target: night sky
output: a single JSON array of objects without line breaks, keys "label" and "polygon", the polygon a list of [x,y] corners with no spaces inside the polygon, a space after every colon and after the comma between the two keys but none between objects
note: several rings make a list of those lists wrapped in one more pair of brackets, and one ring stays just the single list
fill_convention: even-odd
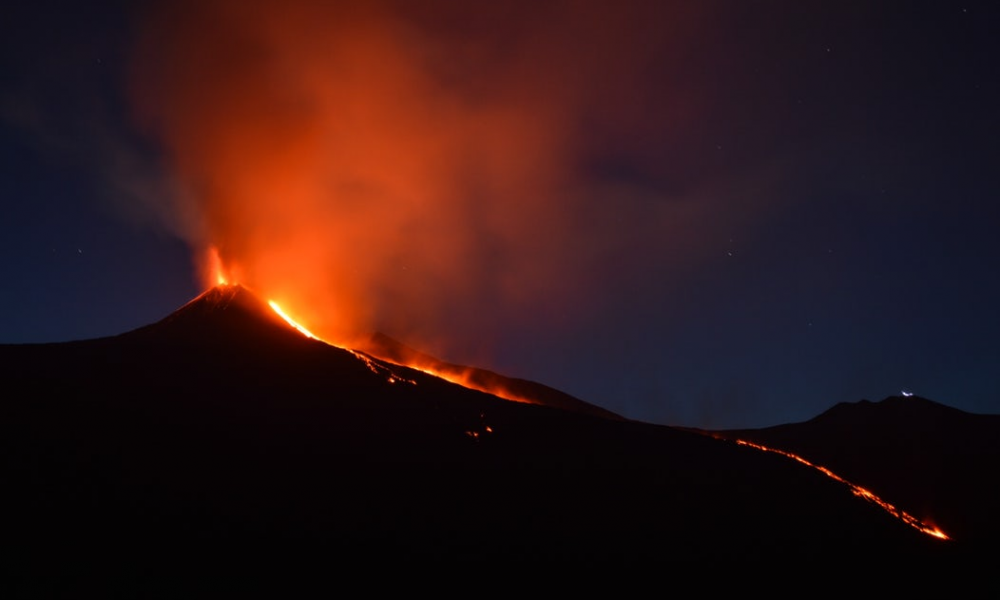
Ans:
[{"label": "night sky", "polygon": [[247,285],[297,299],[296,311],[330,332],[378,329],[444,358],[538,381],[631,418],[663,424],[720,428],[753,427],[807,420],[840,401],[877,400],[906,391],[972,412],[1000,413],[1000,150],[1000,6],[993,2],[571,2],[513,2],[487,9],[444,0],[406,3],[291,2],[105,3],[33,2],[5,11],[0,40],[0,343],[65,341],[117,334],[158,320],[205,289],[204,260],[209,244],[244,275]]}]

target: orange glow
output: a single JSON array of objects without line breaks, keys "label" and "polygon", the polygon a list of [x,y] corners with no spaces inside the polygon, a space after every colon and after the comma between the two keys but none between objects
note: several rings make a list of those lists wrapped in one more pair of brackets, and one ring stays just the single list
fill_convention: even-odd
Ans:
[{"label": "orange glow", "polygon": [[226,273],[217,249],[215,246],[210,246],[207,252],[208,272],[209,286],[218,285],[228,285],[231,283]]},{"label": "orange glow", "polygon": [[268,301],[268,305],[291,326],[309,338],[319,340],[319,338],[303,326],[294,320],[282,310],[278,304],[272,300],[273,301]]},{"label": "orange glow", "polygon": [[926,534],[939,539],[946,540],[950,538],[937,527],[923,522],[917,518],[885,501],[869,490],[846,480],[825,467],[815,464],[800,456],[793,453],[744,440],[738,438],[735,443],[759,450],[778,454],[792,459],[814,469],[835,480],[849,487],[854,494],[876,505],[908,525]]},{"label": "orange glow", "polygon": [[[700,40],[703,11],[696,3],[624,3],[611,10],[582,2],[560,18],[539,18],[534,3],[450,2],[177,0],[157,3],[145,12],[132,57],[129,96],[137,126],[159,141],[177,193],[168,211],[204,263],[206,285],[241,283],[293,310],[297,329],[308,322],[308,334],[346,349],[380,330],[466,364],[488,364],[494,342],[517,330],[572,328],[603,302],[605,274],[618,278],[627,256],[663,257],[655,272],[683,267],[701,243],[706,257],[715,251],[697,226],[718,219],[713,183],[678,186],[683,195],[670,202],[659,201],[660,190],[600,175],[594,147],[609,144],[616,156],[625,140],[648,135],[682,144],[702,106],[683,61],[663,61],[664,56],[685,56],[685,45]],[[409,367],[512,401],[530,400],[461,369],[406,363]],[[669,80],[648,78],[651,67],[669,70]],[[609,222],[632,222],[640,227],[609,226]]]},{"label": "orange glow", "polygon": [[[436,369],[424,364],[415,364],[395,363],[397,364],[432,375],[467,388],[491,394],[507,400],[526,403],[536,403],[534,401],[512,393],[499,386],[484,385],[472,379],[469,374],[469,370],[448,370]],[[347,349],[359,359],[363,361],[370,370],[377,374],[385,376],[390,383],[404,382],[416,385],[415,382],[396,373],[363,353]],[[272,310],[291,326],[308,338],[328,343],[313,333],[299,322],[291,317],[274,300],[269,300],[268,304]],[[489,427],[485,427],[486,432],[492,431]]]},{"label": "orange glow", "polygon": [[[611,11],[582,4],[551,28],[530,3],[311,1],[180,0],[156,3],[146,12],[133,54],[129,93],[137,125],[162,144],[165,160],[178,192],[166,210],[203,261],[210,245],[205,285],[239,282],[279,301],[317,336],[344,346],[380,330],[473,365],[489,361],[491,341],[509,333],[509,327],[568,327],[602,299],[585,289],[596,280],[595,264],[619,265],[605,256],[691,256],[687,244],[699,239],[690,220],[717,219],[714,205],[686,202],[654,203],[668,208],[651,216],[649,191],[612,181],[593,181],[585,139],[688,128],[689,114],[700,106],[690,89],[677,91],[659,80],[651,87],[647,75],[656,48],[698,38],[689,32],[702,9],[679,7],[678,3],[627,3]],[[622,216],[641,222],[651,240],[669,240],[672,248],[647,247],[638,235],[620,239],[606,223]],[[678,72],[678,83],[692,80]]]},{"label": "orange glow", "polygon": [[446,371],[438,370],[425,366],[416,366],[404,365],[406,366],[449,381],[467,388],[494,395],[509,401],[532,404],[538,404],[535,401],[512,393],[500,387],[487,385],[482,385],[472,379],[467,372]]},{"label": "orange glow", "polygon": [[[416,385],[416,382],[411,379],[402,376],[394,371],[389,367],[360,352],[346,348],[340,348],[350,353],[363,363],[371,371],[377,375],[385,377],[388,382],[393,384],[401,382]],[[268,300],[269,307],[287,323],[292,327],[308,338],[316,340],[332,346],[338,347],[318,337],[296,320],[291,317],[273,300]]]},{"label": "orange glow", "polygon": [[381,360],[407,367],[451,382],[464,387],[496,396],[509,401],[531,404],[540,404],[540,402],[516,393],[503,385],[499,378],[488,377],[488,373],[483,371],[477,371],[471,368],[452,365],[427,357],[414,356],[409,360],[403,360],[383,358]]},{"label": "orange glow", "polygon": [[[510,401],[526,403],[537,403],[532,400],[513,393],[497,385],[487,385],[474,380],[470,375],[471,369],[454,369],[447,370],[434,368],[428,363],[418,363],[408,364],[403,361],[396,364],[432,375],[464,387],[491,394]],[[377,362],[366,354],[345,348],[341,348],[347,350],[363,361],[370,370],[377,374],[386,376],[389,383],[406,382],[415,385],[415,382],[396,373],[381,364],[384,360]],[[305,336],[309,338],[329,343],[313,333],[299,322],[291,317],[274,300],[269,300],[268,305],[286,322]],[[491,431],[490,427],[485,427],[487,432]]]}]

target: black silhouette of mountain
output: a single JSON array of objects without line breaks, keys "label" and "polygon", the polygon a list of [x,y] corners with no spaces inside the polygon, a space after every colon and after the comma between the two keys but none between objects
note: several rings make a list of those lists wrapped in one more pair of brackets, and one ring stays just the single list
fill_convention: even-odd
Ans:
[{"label": "black silhouette of mountain", "polygon": [[425,575],[447,577],[458,569],[512,582],[539,573],[570,573],[576,583],[599,573],[627,581],[677,579],[701,567],[723,571],[756,565],[763,574],[805,563],[816,573],[830,571],[849,585],[884,569],[885,556],[918,565],[962,565],[979,550],[930,538],[855,496],[841,484],[789,460],[693,432],[568,407],[512,402],[355,351],[306,338],[281,320],[254,295],[235,285],[212,289],[157,323],[113,337],[53,344],[0,345],[0,374],[6,386],[0,412],[5,510],[4,535],[9,585],[22,595],[49,596],[62,590],[95,590],[130,596],[187,595],[193,590],[223,592],[270,583],[285,591],[299,584],[338,590],[346,581],[395,576],[420,564]]},{"label": "black silhouette of mountain", "polygon": [[991,543],[1000,533],[1000,486],[994,474],[1000,473],[1000,415],[982,415],[969,413],[916,396],[893,396],[878,402],[863,400],[853,403],[840,403],[809,421],[752,430],[735,430],[714,432],[724,437],[744,439],[792,452],[827,467],[851,481],[875,491],[887,501],[922,519],[935,523],[961,543],[984,545]]}]

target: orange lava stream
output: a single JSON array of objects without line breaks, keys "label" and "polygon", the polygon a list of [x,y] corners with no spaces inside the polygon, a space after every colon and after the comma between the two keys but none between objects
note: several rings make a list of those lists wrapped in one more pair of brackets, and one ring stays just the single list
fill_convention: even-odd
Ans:
[{"label": "orange lava stream", "polygon": [[747,446],[758,450],[775,453],[789,458],[819,471],[829,477],[848,486],[854,494],[875,504],[913,528],[933,537],[944,540],[950,539],[945,533],[935,526],[925,524],[917,518],[885,501],[869,490],[844,479],[827,468],[813,463],[798,455],[785,451],[740,439],[734,441],[740,445]]},{"label": "orange lava stream", "polygon": [[394,372],[390,369],[378,363],[371,358],[359,352],[331,344],[316,335],[292,318],[273,300],[269,300],[268,304],[271,308],[277,314],[291,326],[298,331],[307,337],[324,343],[333,346],[340,348],[349,352],[365,364],[367,368],[377,375],[385,376],[389,383],[405,382],[416,386],[415,381],[401,376]]},{"label": "orange lava stream", "polygon": [[303,326],[294,320],[283,311],[275,301],[268,301],[268,305],[291,326],[307,337],[313,339],[323,341]]},{"label": "orange lava stream", "polygon": [[[526,403],[535,403],[530,400],[478,385],[464,377],[443,372],[422,366],[401,364],[399,366],[410,368],[448,381],[467,388],[492,394],[507,400]],[[350,352],[365,364],[373,373],[386,376],[390,383],[403,382],[417,384],[412,380],[401,376],[393,372],[364,354],[350,349],[342,348]],[[293,319],[273,300],[269,300],[268,305],[284,320],[291,326],[308,338],[323,342],[332,345],[318,337],[305,327]]]},{"label": "orange lava stream", "polygon": [[493,395],[508,401],[529,404],[540,404],[539,402],[516,394],[511,393],[501,387],[495,387],[487,385],[481,385],[473,380],[468,374],[441,370],[422,364],[417,364],[395,363],[401,366],[413,369],[470,389]]},{"label": "orange lava stream", "polygon": [[[423,363],[408,364],[385,359],[376,360],[367,354],[333,344],[319,337],[293,318],[274,300],[268,300],[269,307],[289,325],[308,338],[348,351],[365,364],[369,370],[378,375],[383,376],[391,383],[405,382],[416,386],[415,381],[399,374],[386,365],[393,364],[422,372],[470,389],[490,394],[509,401],[534,404],[539,402],[510,392],[502,386],[482,385],[465,372],[443,371]],[[228,268],[223,263],[218,250],[215,246],[209,246],[206,255],[208,286],[221,286],[236,285],[237,275],[232,267]]]},{"label": "orange lava stream", "polygon": [[[509,393],[502,389],[480,385],[473,381],[467,376],[461,373],[444,372],[421,364],[394,363],[400,366],[410,368],[437,377],[467,388],[486,393],[511,401],[524,403],[535,404],[533,400]],[[413,380],[403,377],[384,366],[384,361],[375,362],[372,358],[362,353],[350,349],[342,348],[350,352],[366,364],[371,371],[382,376],[386,376],[390,383],[404,382],[416,385]],[[330,344],[314,334],[305,327],[293,319],[274,301],[270,300],[268,304],[275,312],[291,326],[307,337]]]}]

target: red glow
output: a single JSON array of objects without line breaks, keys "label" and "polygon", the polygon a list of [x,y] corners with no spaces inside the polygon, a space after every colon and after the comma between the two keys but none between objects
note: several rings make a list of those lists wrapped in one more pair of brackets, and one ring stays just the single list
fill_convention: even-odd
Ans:
[{"label": "red glow", "polygon": [[596,253],[621,250],[605,225],[609,218],[638,214],[656,240],[690,240],[690,215],[714,219],[713,206],[697,212],[684,202],[683,214],[649,215],[645,191],[596,187],[579,169],[587,157],[581,141],[592,133],[579,125],[597,120],[606,134],[676,133],[699,103],[659,81],[651,87],[645,75],[656,50],[693,38],[689,26],[698,10],[677,5],[626,3],[611,11],[580,3],[552,28],[533,5],[455,2],[427,3],[287,0],[279,3],[227,0],[181,0],[153,4],[134,51],[131,96],[138,124],[161,141],[180,192],[171,208],[202,261],[211,245],[206,285],[240,282],[292,310],[317,336],[346,346],[378,329],[476,365],[489,361],[490,345],[511,323],[555,327],[548,315],[600,301],[584,288],[594,275]]}]

